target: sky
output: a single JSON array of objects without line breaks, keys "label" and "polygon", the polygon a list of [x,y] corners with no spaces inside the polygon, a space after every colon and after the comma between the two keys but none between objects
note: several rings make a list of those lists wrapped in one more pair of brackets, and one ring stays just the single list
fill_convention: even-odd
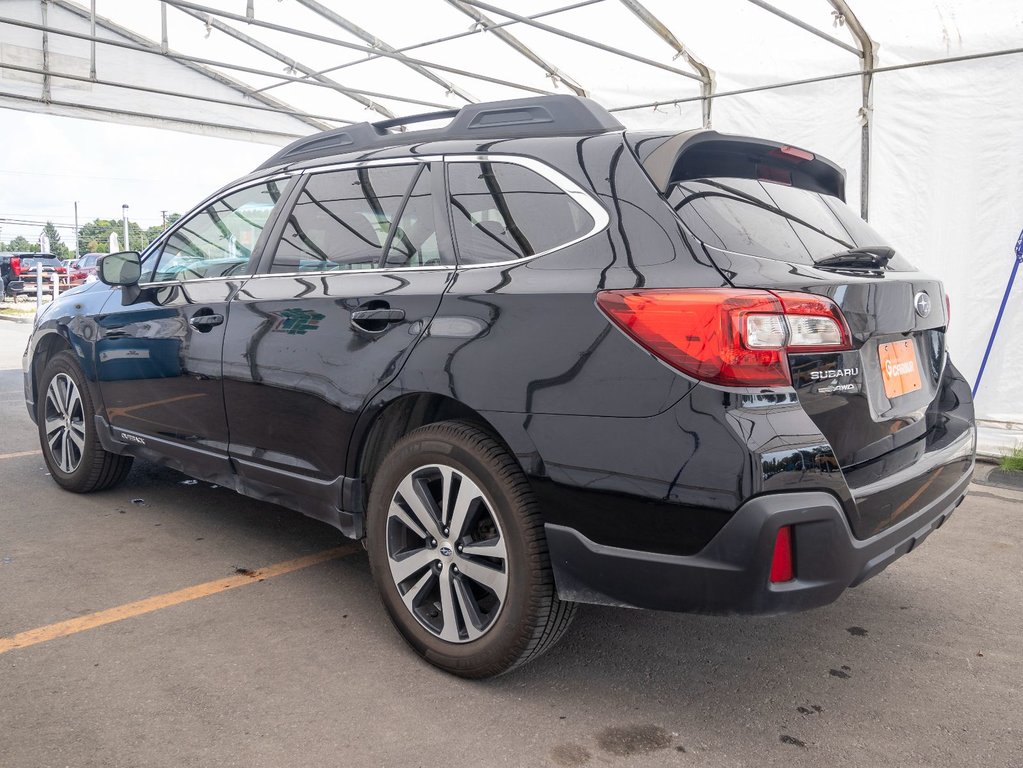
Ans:
[{"label": "sky", "polygon": [[173,131],[0,109],[0,241],[6,243],[19,234],[36,243],[45,221],[54,221],[65,244],[73,244],[74,205],[77,200],[79,225],[96,218],[120,218],[123,204],[129,205],[129,218],[145,228],[161,223],[161,212],[183,213],[221,186],[251,170],[276,150],[270,145],[199,136]]}]

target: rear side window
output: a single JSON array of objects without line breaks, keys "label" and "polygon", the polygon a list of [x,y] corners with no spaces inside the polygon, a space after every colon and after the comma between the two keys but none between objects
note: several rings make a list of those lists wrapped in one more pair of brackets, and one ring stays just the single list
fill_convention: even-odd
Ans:
[{"label": "rear side window", "polygon": [[534,171],[512,163],[511,162],[451,162],[448,166],[448,180],[453,227],[460,264],[477,264],[511,261],[543,253],[580,239],[590,232],[594,225],[593,219],[569,194]]},{"label": "rear side window", "polygon": [[[888,245],[887,241],[838,198],[791,186],[752,179],[715,178],[680,182],[670,188],[668,201],[690,231],[704,243],[724,250],[761,257],[809,265],[829,256],[854,248]],[[892,269],[911,269],[910,265],[897,255],[887,265]]]},{"label": "rear side window", "polygon": [[[314,272],[380,268],[386,247],[392,241],[387,263],[393,266],[419,266],[439,261],[430,190],[430,171],[421,164],[397,166],[384,166],[320,173],[311,177],[300,194],[287,220],[273,259],[271,271],[277,273]],[[412,197],[400,222],[396,225],[408,192],[415,182]]]}]

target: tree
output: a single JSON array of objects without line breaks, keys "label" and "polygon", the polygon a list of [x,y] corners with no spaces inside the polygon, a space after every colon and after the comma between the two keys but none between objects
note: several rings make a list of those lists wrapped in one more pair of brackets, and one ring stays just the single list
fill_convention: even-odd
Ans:
[{"label": "tree", "polygon": [[[123,220],[116,218],[104,219],[98,218],[81,226],[79,230],[79,243],[84,252],[95,253],[105,253],[109,250],[108,246],[111,233],[117,233],[120,246],[127,249],[141,251],[164,231],[164,227],[158,225],[144,229],[137,223],[129,220],[129,243],[125,244],[123,240]],[[171,214],[167,220],[169,225],[180,218],[180,214]]]},{"label": "tree", "polygon": [[53,223],[49,221],[44,225],[44,233],[48,239],[50,252],[61,259],[66,259],[70,258],[70,249],[61,241],[61,237]]},{"label": "tree", "polygon": [[181,214],[173,213],[166,216],[166,225],[157,225],[150,227],[143,232],[146,239],[147,243],[151,242],[161,235],[165,230],[181,218]]},{"label": "tree", "polygon": [[8,243],[8,249],[13,252],[39,252],[39,245],[31,243],[25,238],[19,235],[13,239]]},{"label": "tree", "polygon": [[82,225],[79,230],[79,244],[87,244],[87,252],[98,253],[107,253],[110,232],[119,231],[118,221],[111,219],[97,219]]}]

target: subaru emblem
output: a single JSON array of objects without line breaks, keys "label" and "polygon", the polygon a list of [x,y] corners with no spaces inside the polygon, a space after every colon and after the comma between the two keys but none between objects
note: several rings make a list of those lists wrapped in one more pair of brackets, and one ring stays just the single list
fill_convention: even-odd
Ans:
[{"label": "subaru emblem", "polygon": [[914,299],[915,312],[921,317],[924,318],[928,317],[931,311],[931,301],[929,295],[925,292],[922,291],[917,293]]},{"label": "subaru emblem", "polygon": [[448,557],[452,555],[452,550],[449,545],[445,544],[440,547],[439,551],[442,556]]}]

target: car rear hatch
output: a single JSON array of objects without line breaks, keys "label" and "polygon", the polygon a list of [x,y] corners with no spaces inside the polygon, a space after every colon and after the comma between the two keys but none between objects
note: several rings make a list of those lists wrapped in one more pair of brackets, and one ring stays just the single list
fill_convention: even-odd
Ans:
[{"label": "car rear hatch", "polygon": [[854,499],[847,516],[857,538],[869,537],[947,493],[972,466],[974,444],[971,395],[948,359],[944,338],[950,315],[942,283],[919,272],[843,202],[844,178],[837,166],[801,149],[700,131],[672,147],[647,150],[644,166],[690,233],[700,241],[707,256],[734,287],[805,292],[828,297],[839,307],[849,327],[851,350],[787,354],[794,390],[802,407],[829,442]]}]

